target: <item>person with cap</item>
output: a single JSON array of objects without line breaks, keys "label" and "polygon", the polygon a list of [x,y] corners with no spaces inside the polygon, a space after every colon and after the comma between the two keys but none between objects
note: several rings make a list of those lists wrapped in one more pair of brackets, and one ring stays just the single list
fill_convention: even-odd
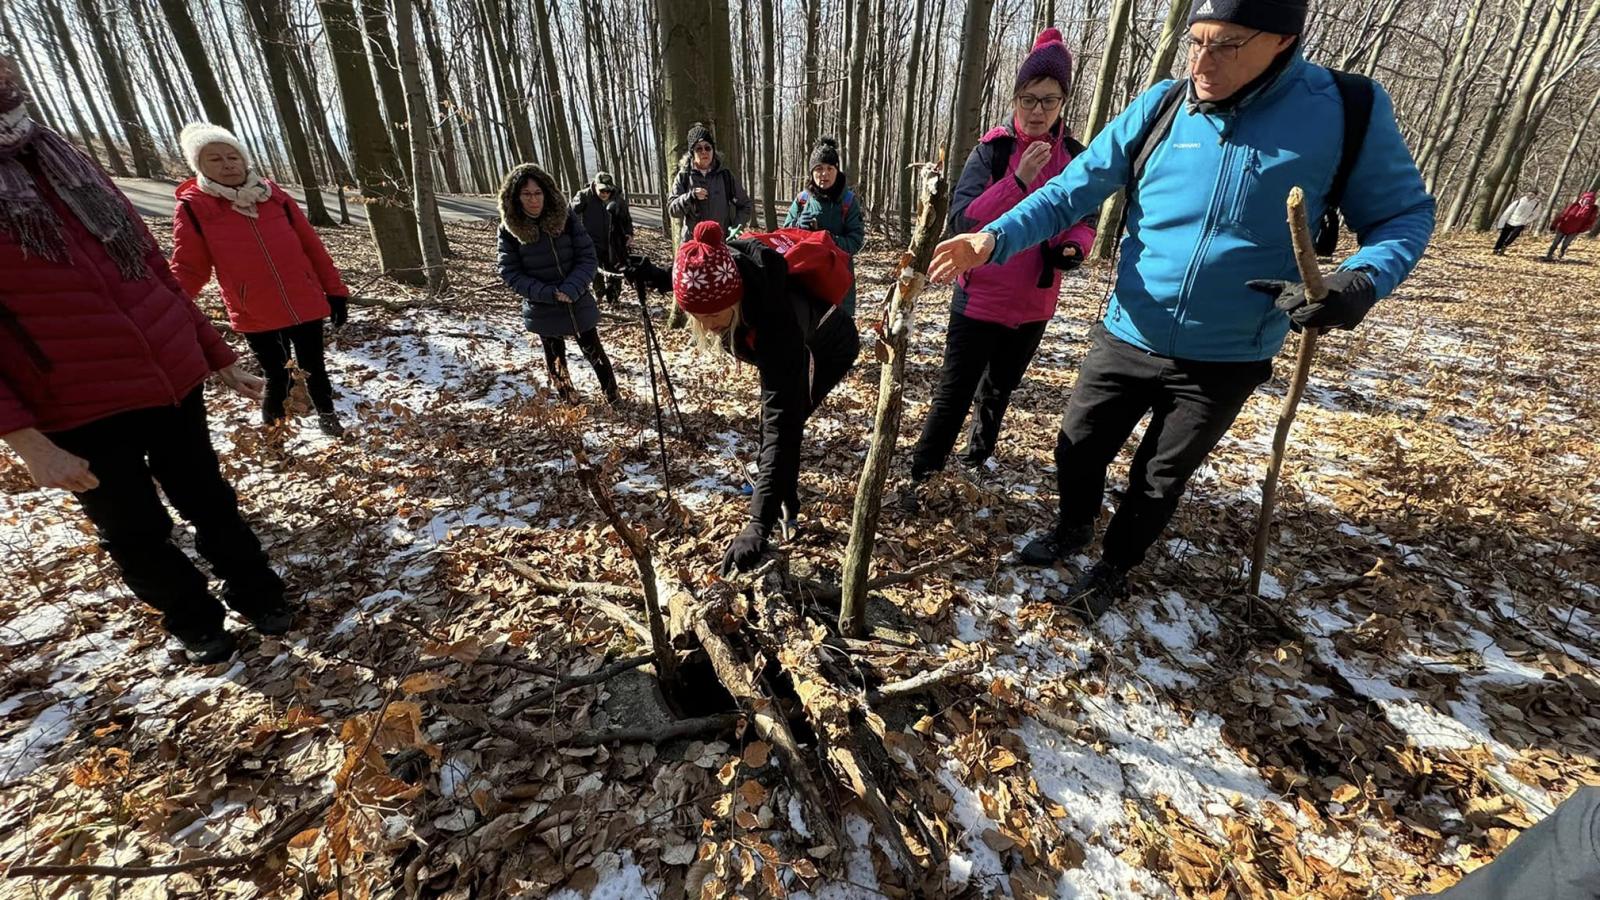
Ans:
[{"label": "person with cap", "polygon": [[1540,216],[1544,203],[1534,192],[1525,192],[1510,203],[1502,213],[1496,223],[1499,233],[1493,252],[1496,255],[1504,255],[1505,251],[1523,234],[1527,226],[1531,224]]},{"label": "person with cap", "polygon": [[304,376],[321,432],[336,438],[345,432],[337,414],[325,359],[326,322],[339,329],[347,322],[349,290],[320,237],[296,202],[284,189],[255,170],[241,141],[227,129],[208,123],[193,123],[182,129],[180,146],[195,175],[176,187],[171,272],[192,299],[215,275],[232,330],[244,336],[267,382],[261,408],[262,422],[270,426],[285,419],[290,380],[287,364],[291,355]]},{"label": "person with cap", "polygon": [[[1054,447],[1060,511],[1056,523],[1020,551],[1022,562],[1043,565],[1071,559],[1093,539],[1109,465],[1140,420],[1152,417],[1130,466],[1127,490],[1104,535],[1101,557],[1073,585],[1066,599],[1074,613],[1091,622],[1128,593],[1127,574],[1142,561],[1173,515],[1188,481],[1264,381],[1290,327],[1352,329],[1408,276],[1423,254],[1435,226],[1435,207],[1400,133],[1388,94],[1370,81],[1340,77],[1302,58],[1300,36],[1308,13],[1305,0],[1202,0],[1191,13],[1187,37],[1189,78],[1152,87],[1106,127],[1063,172],[975,233],[950,238],[936,249],[929,277],[944,283],[985,264],[1004,264],[1085,218],[1121,187],[1131,189],[1115,291],[1080,368]],[[1285,199],[1296,185],[1331,188],[1340,172],[1349,175],[1336,204],[1320,192],[1306,198],[1312,221],[1337,204],[1361,247],[1327,278],[1328,296],[1312,303],[1301,283],[1285,218]]]},{"label": "person with cap", "polygon": [[781,521],[789,533],[798,527],[800,455],[805,423],[853,365],[859,352],[859,337],[853,319],[825,300],[811,296],[798,279],[789,277],[783,255],[756,239],[728,241],[720,224],[701,221],[680,248],[672,273],[674,300],[687,315],[697,345],[707,352],[730,355],[757,368],[762,401],[760,450],[748,522],[727,549],[722,566],[724,572],[751,570],[768,548],[768,539]]},{"label": "person with cap", "polygon": [[550,175],[534,164],[521,164],[508,173],[500,192],[501,223],[498,232],[498,271],[503,281],[520,296],[525,328],[540,337],[551,382],[563,400],[572,401],[577,396],[568,371],[565,337],[575,337],[580,349],[594,371],[607,401],[613,405],[621,399],[612,365],[596,331],[601,315],[590,286],[598,267],[595,246],[580,217],[569,210]]},{"label": "person with cap", "polygon": [[690,239],[696,225],[702,222],[716,222],[728,233],[734,233],[749,221],[752,207],[750,199],[735,174],[726,168],[709,129],[701,123],[694,123],[687,135],[688,151],[681,160],[668,204],[668,214],[683,221],[681,240]]},{"label": "person with cap", "polygon": [[1551,224],[1556,235],[1544,258],[1548,261],[1554,261],[1558,252],[1563,260],[1568,249],[1577,236],[1586,232],[1595,226],[1600,210],[1596,202],[1597,192],[1590,191],[1582,194],[1579,200],[1569,205]]},{"label": "person with cap", "polygon": [[0,282],[0,437],[20,458],[37,486],[71,491],[131,593],[162,614],[162,623],[195,663],[216,663],[229,657],[237,646],[224,625],[225,610],[209,590],[208,579],[172,541],[173,523],[159,493],[194,527],[196,549],[224,584],[224,600],[265,634],[283,634],[294,624],[284,586],[241,513],[211,444],[203,387],[210,374],[243,396],[260,400],[264,382],[237,365],[237,355],[174,279],[165,258],[138,214],[94,161],[26,113],[24,87],[12,60],[0,54],[0,269],[8,276]]},{"label": "person with cap", "polygon": [[[792,201],[781,227],[828,232],[836,245],[850,257],[850,270],[854,273],[854,257],[866,243],[864,219],[856,193],[848,187],[848,179],[842,167],[838,141],[830,136],[820,138],[810,157],[808,186]],[[841,304],[845,313],[853,317],[856,309],[857,290],[854,281]]]},{"label": "person with cap", "polygon": [[572,198],[571,212],[579,217],[594,243],[598,267],[594,283],[596,293],[613,303],[619,301],[623,278],[634,237],[634,226],[627,198],[611,174],[603,171],[596,174],[591,183]]},{"label": "person with cap", "polygon": [[[1004,415],[1056,310],[1063,273],[1079,266],[1095,239],[1094,215],[1089,215],[1002,262],[976,267],[960,278],[954,287],[940,375],[920,437],[912,453],[911,478],[919,484],[944,468],[970,410],[972,421],[962,462],[971,469],[984,465],[994,452]],[[1043,30],[1016,75],[1009,120],[984,134],[967,159],[952,195],[948,224],[951,233],[969,233],[990,224],[1057,175],[1084,150],[1062,117],[1072,89],[1072,58],[1056,28]]]}]

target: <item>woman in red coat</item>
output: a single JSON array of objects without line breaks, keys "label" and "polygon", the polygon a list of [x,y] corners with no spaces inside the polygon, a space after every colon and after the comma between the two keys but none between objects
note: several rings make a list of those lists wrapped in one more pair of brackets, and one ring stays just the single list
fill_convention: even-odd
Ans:
[{"label": "woman in red coat", "polygon": [[1551,223],[1556,235],[1544,259],[1553,261],[1558,251],[1562,259],[1573,241],[1577,236],[1590,230],[1595,226],[1600,210],[1596,202],[1596,192],[1585,192],[1578,201],[1570,205]]},{"label": "woman in red coat", "polygon": [[72,491],[133,594],[163,613],[165,626],[198,662],[217,662],[231,655],[235,643],[223,626],[224,609],[210,593],[207,579],[170,540],[173,524],[156,489],[196,528],[196,547],[225,585],[225,600],[264,633],[282,634],[293,624],[283,585],[241,513],[211,445],[202,388],[211,372],[242,395],[259,400],[264,382],[235,366],[236,356],[204,315],[185,296],[142,220],[94,162],[27,115],[20,81],[9,59],[0,55],[0,273],[0,436],[20,457],[38,486]]},{"label": "woman in red coat", "polygon": [[269,425],[284,419],[289,377],[286,366],[291,348],[298,367],[306,374],[308,389],[324,434],[342,435],[324,359],[324,320],[331,317],[336,328],[346,322],[348,290],[320,238],[294,200],[276,184],[252,171],[244,147],[230,131],[205,122],[186,126],[179,141],[196,176],[178,186],[171,271],[192,299],[216,273],[232,329],[245,337],[265,375],[267,386],[262,408],[263,421]]}]

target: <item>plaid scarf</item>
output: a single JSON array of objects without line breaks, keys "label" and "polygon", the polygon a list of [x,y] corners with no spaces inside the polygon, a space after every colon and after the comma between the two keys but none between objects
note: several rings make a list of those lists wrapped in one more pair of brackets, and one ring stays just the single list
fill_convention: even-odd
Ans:
[{"label": "plaid scarf", "polygon": [[54,131],[33,121],[20,104],[0,115],[0,233],[11,235],[19,242],[25,254],[63,263],[71,262],[62,223],[20,158],[31,149],[44,176],[69,211],[104,245],[125,281],[138,281],[150,277],[146,257],[150,248],[142,224],[132,218],[122,196],[96,164]]}]

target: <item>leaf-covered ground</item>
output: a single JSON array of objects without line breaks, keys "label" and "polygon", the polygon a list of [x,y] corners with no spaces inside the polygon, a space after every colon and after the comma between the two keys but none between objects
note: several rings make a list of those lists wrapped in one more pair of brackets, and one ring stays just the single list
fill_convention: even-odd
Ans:
[{"label": "leaf-covered ground", "polygon": [[[553,685],[643,652],[637,637],[581,599],[542,593],[510,567],[514,559],[553,579],[637,584],[632,562],[576,480],[538,352],[493,273],[490,227],[453,226],[455,292],[439,303],[378,283],[364,232],[332,229],[327,237],[351,284],[412,309],[359,308],[329,354],[350,436],[334,443],[310,427],[270,440],[245,401],[210,390],[213,438],[250,518],[306,609],[300,629],[282,640],[249,637],[233,662],[202,671],[180,663],[149,612],[126,593],[66,494],[35,490],[9,454],[0,467],[0,864],[149,865],[251,853],[280,832],[296,837],[251,867],[200,869],[134,881],[81,877],[0,881],[0,894],[22,896],[684,896],[685,889],[750,896],[1398,897],[1451,885],[1582,783],[1600,783],[1600,516],[1598,244],[1580,241],[1567,264],[1543,264],[1531,239],[1501,260],[1478,238],[1442,238],[1412,280],[1358,332],[1325,340],[1286,465],[1263,627],[1245,627],[1242,579],[1265,461],[1292,347],[1194,483],[1169,535],[1121,608],[1087,631],[1050,605],[1075,572],[1016,568],[1006,557],[1050,517],[1053,434],[1106,289],[1100,272],[1072,279],[988,470],[942,475],[916,515],[887,504],[876,569],[898,570],[974,546],[972,556],[882,595],[903,613],[920,646],[881,664],[906,676],[952,658],[976,657],[980,672],[899,717],[886,745],[924,788],[918,810],[944,840],[949,862],[913,884],[900,875],[864,817],[842,807],[851,846],[819,849],[775,759],[752,735],[604,747],[554,746],[580,730],[666,724],[648,669],[555,693]],[[601,326],[628,399],[583,410],[582,441],[605,467],[622,515],[651,533],[663,582],[701,584],[743,519],[742,466],[755,455],[755,373],[689,353],[684,333],[662,331],[686,429],[668,426],[675,508],[664,501],[638,306],[623,304]],[[807,429],[804,530],[784,550],[823,578],[837,570],[877,390],[869,352]],[[947,295],[936,292],[921,303],[901,449],[916,438],[939,359]],[[462,716],[502,713],[526,705],[515,720],[550,739],[457,738]],[[572,371],[586,399],[600,392],[574,346]]]}]

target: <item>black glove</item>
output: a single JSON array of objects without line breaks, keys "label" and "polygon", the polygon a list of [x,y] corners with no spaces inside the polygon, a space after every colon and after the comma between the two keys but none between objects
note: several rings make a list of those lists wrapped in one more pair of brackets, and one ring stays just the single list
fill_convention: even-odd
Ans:
[{"label": "black glove", "polygon": [[1049,288],[1054,280],[1054,271],[1059,269],[1064,272],[1070,271],[1081,265],[1083,260],[1075,244],[1067,244],[1057,248],[1047,242],[1040,245],[1044,260],[1037,286],[1042,289]]},{"label": "black glove", "polygon": [[1328,295],[1321,301],[1311,303],[1307,298],[1304,284],[1275,280],[1251,280],[1247,286],[1272,298],[1279,309],[1287,313],[1296,330],[1307,328],[1327,329],[1332,328],[1352,329],[1359,325],[1377,302],[1375,286],[1367,270],[1339,270],[1325,277]]},{"label": "black glove", "polygon": [[630,254],[624,274],[631,284],[664,294],[672,291],[672,275],[670,269],[663,269],[641,254]]},{"label": "black glove", "polygon": [[809,231],[817,229],[817,218],[815,214],[808,213],[801,216],[797,221],[795,227]]},{"label": "black glove", "polygon": [[343,296],[327,295],[326,299],[330,308],[332,325],[336,328],[342,327],[348,322],[348,298]]},{"label": "black glove", "polygon": [[738,572],[747,572],[755,568],[768,548],[765,530],[758,521],[750,521],[730,545],[725,555],[720,572],[725,576]]}]

